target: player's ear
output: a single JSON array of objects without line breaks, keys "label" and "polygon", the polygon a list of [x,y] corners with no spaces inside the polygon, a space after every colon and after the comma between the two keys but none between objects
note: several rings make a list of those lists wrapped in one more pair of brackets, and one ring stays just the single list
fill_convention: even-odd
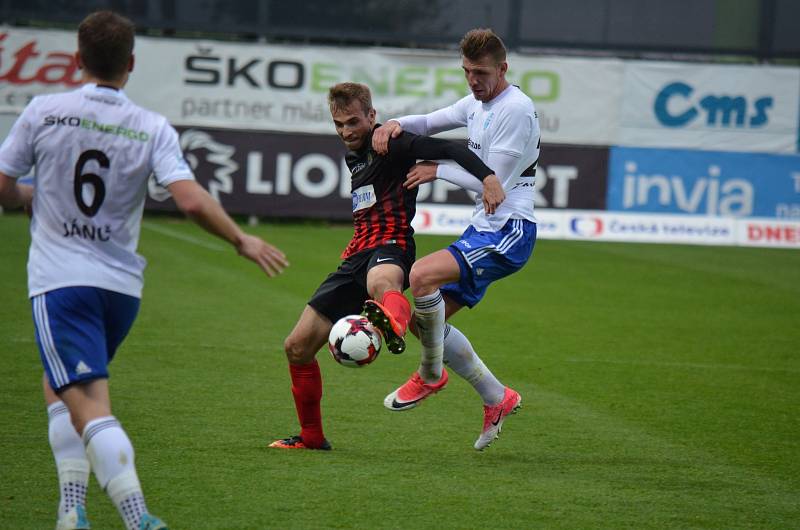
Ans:
[{"label": "player's ear", "polygon": [[81,56],[79,51],[76,51],[74,55],[74,59],[79,70],[80,69],[84,69],[84,67]]},{"label": "player's ear", "polygon": [[500,77],[505,76],[508,70],[508,65],[507,61],[504,61],[499,64],[500,73]]},{"label": "player's ear", "polygon": [[367,116],[371,124],[375,125],[374,124],[376,121],[376,110],[372,107],[368,112]]},{"label": "player's ear", "polygon": [[132,54],[129,60],[128,68],[127,72],[132,72],[134,68],[135,60],[135,56]]}]

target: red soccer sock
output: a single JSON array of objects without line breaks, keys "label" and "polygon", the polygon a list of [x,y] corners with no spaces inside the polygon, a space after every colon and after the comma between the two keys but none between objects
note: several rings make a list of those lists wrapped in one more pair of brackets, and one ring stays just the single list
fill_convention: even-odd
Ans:
[{"label": "red soccer sock", "polygon": [[391,290],[385,292],[382,298],[381,303],[386,309],[402,327],[403,331],[403,335],[406,331],[411,317],[411,308],[409,303],[405,296],[399,291]]},{"label": "red soccer sock", "polygon": [[292,382],[292,391],[301,428],[301,435],[304,445],[310,448],[319,448],[325,439],[323,432],[321,414],[322,380],[319,365],[316,359],[310,363],[302,365],[289,364],[289,368]]}]

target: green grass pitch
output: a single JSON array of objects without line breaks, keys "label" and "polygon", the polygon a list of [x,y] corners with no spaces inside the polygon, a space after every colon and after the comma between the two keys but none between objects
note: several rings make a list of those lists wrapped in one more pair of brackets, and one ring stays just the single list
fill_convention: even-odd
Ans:
[{"label": "green grass pitch", "polygon": [[[538,241],[533,259],[523,271],[491,287],[486,301],[454,318],[495,373],[523,395],[523,409],[507,421],[502,437],[482,454],[471,449],[483,420],[480,400],[462,379],[453,377],[447,389],[412,411],[393,414],[382,407],[383,396],[405,380],[417,364],[419,348],[415,338],[401,357],[383,352],[375,364],[357,371],[336,365],[324,350],[319,356],[325,382],[323,412],[332,452],[288,452],[266,449],[267,442],[298,432],[282,344],[312,291],[335,265],[352,229],[314,224],[270,224],[251,229],[287,251],[293,266],[278,279],[269,279],[230,249],[188,222],[166,218],[147,218],[139,250],[149,259],[143,304],[136,324],[110,369],[113,410],[131,436],[148,505],[175,529],[350,528],[800,528],[800,252],[785,250]],[[53,527],[58,493],[40,389],[41,371],[26,294],[27,219],[18,215],[0,216],[0,411],[0,527],[39,530]],[[92,479],[88,509],[94,529],[122,528],[114,508]],[[417,237],[420,256],[444,246],[451,237]]]}]

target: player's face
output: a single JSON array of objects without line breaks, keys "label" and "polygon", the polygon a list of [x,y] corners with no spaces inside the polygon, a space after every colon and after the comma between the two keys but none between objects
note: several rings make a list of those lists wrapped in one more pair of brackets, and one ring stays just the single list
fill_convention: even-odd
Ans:
[{"label": "player's face", "polygon": [[354,100],[346,107],[337,109],[332,112],[332,116],[337,133],[349,150],[357,150],[361,148],[375,124],[375,120],[376,114],[374,109],[370,109],[366,114],[360,102]]},{"label": "player's face", "polygon": [[474,96],[478,100],[484,102],[488,102],[501,92],[505,87],[505,74],[508,67],[507,62],[496,63],[488,54],[475,61],[472,61],[463,56],[462,61],[462,65],[468,85]]}]

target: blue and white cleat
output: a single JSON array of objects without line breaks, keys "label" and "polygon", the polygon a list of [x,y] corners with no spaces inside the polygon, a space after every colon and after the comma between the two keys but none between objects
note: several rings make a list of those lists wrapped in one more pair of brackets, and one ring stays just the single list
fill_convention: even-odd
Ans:
[{"label": "blue and white cleat", "polygon": [[86,515],[85,507],[82,505],[77,505],[57,520],[56,530],[87,530],[91,528]]},{"label": "blue and white cleat", "polygon": [[161,520],[157,517],[146,513],[141,516],[139,527],[139,530],[168,530],[167,525]]}]

